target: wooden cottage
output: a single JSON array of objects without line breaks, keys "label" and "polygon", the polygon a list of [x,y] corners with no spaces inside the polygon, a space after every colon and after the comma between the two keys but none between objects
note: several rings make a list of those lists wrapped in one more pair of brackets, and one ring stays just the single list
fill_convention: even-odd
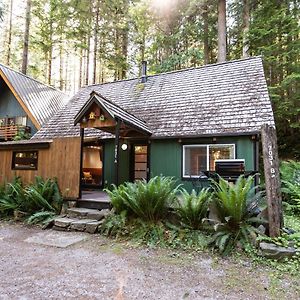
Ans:
[{"label": "wooden cottage", "polygon": [[[32,181],[35,175],[46,177],[57,177],[62,191],[67,198],[79,198],[83,189],[100,189],[113,183],[119,184],[123,182],[149,178],[161,174],[174,177],[188,189],[192,188],[192,183],[208,171],[215,171],[216,162],[237,161],[243,162],[246,171],[258,171],[259,153],[259,142],[261,126],[267,124],[274,126],[273,114],[263,70],[262,59],[258,57],[245,59],[154,75],[138,78],[88,86],[83,88],[39,130],[30,141],[2,143],[0,147],[0,181],[9,181],[15,176],[21,176],[27,181]],[[27,153],[31,159],[17,160],[15,153]]]}]

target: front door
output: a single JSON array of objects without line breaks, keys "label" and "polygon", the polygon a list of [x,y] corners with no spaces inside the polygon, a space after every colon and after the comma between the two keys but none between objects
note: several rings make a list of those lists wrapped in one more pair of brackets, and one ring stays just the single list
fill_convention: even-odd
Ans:
[{"label": "front door", "polygon": [[146,144],[133,144],[132,147],[132,169],[131,173],[132,181],[141,180],[145,179],[146,180],[150,179],[149,178],[149,173],[148,156],[148,145]]},{"label": "front door", "polygon": [[81,185],[85,188],[97,189],[102,188],[103,184],[103,176],[102,172],[103,168],[103,146],[96,141],[88,141],[90,142],[85,142],[83,146],[82,169]]}]

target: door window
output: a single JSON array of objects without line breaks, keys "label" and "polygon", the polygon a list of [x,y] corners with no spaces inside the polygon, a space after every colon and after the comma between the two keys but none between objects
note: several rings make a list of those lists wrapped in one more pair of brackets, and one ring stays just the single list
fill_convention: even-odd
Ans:
[{"label": "door window", "polygon": [[135,145],[134,148],[134,180],[140,180],[144,179],[147,180],[147,164],[148,150],[148,146],[146,145]]}]

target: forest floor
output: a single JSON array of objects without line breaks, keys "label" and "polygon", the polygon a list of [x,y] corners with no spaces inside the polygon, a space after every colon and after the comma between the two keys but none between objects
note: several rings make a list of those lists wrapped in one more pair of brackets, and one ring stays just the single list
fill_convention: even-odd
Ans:
[{"label": "forest floor", "polygon": [[[105,238],[98,234],[92,235],[80,233],[68,233],[49,230],[44,231],[36,227],[30,227],[20,224],[0,221],[0,299],[118,299],[215,299],[300,299],[299,279],[286,274],[280,278],[274,275],[274,270],[265,267],[258,267],[246,258],[224,258],[208,253],[186,252],[162,249],[151,249],[144,247],[130,245]],[[62,235],[77,239],[76,243],[68,246],[60,244]],[[57,239],[58,247],[47,245],[47,234],[53,240]],[[46,237],[46,244],[39,243]]]}]

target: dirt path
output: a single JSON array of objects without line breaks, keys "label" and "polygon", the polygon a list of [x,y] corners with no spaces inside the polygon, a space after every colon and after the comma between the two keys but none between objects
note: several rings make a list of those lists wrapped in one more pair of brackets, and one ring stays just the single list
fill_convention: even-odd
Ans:
[{"label": "dirt path", "polygon": [[[133,248],[104,238],[99,235],[83,235],[85,240],[65,248],[60,248],[32,243],[25,240],[50,231],[42,231],[37,228],[31,228],[18,224],[0,223],[0,299],[118,299],[210,299],[300,299],[298,280],[288,278],[279,282],[274,279],[271,273],[266,270],[255,269],[249,262],[237,262],[222,259],[205,254],[190,254],[164,250],[150,250],[146,248]],[[53,234],[59,236],[60,231]]]}]

